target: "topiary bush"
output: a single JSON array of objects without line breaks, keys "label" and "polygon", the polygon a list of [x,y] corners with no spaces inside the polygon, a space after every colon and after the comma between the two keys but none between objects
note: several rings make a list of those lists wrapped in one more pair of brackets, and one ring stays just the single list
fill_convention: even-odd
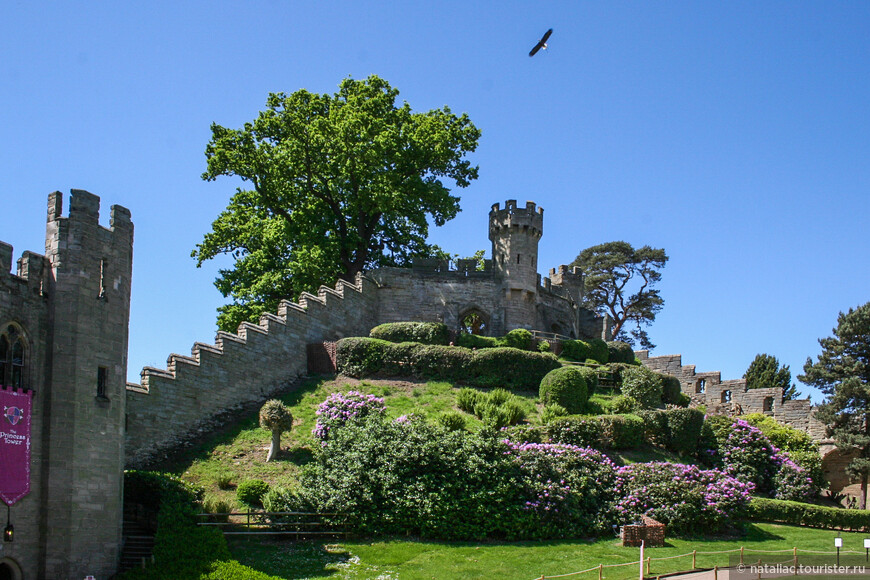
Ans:
[{"label": "topiary bush", "polygon": [[616,395],[610,402],[610,412],[613,414],[618,414],[635,413],[641,409],[640,403],[632,397],[625,395]]},{"label": "topiary bush", "polygon": [[593,359],[600,364],[607,364],[609,360],[609,351],[608,344],[603,340],[599,338],[595,338],[588,341],[590,352],[589,358]]},{"label": "topiary bush", "polygon": [[340,339],[336,346],[336,366],[339,373],[352,377],[359,378],[373,374],[381,370],[384,364],[384,355],[390,343],[382,340],[358,337]]},{"label": "topiary bush", "polygon": [[675,377],[660,373],[662,386],[662,403],[685,406],[689,403],[682,404],[686,401],[690,399],[683,396],[680,380]]},{"label": "topiary bush", "polygon": [[866,532],[870,531],[870,510],[844,509],[783,500],[755,497],[750,504],[750,517],[754,520],[758,520],[826,529],[845,529],[862,531]]},{"label": "topiary bush", "polygon": [[531,332],[525,329],[515,329],[508,332],[503,338],[502,345],[507,347],[516,348],[522,350],[530,350],[532,343],[532,336]]},{"label": "topiary bush", "polygon": [[467,348],[481,349],[486,348],[494,348],[501,345],[498,338],[464,333],[460,333],[457,337],[454,345]]},{"label": "topiary bush", "polygon": [[576,367],[583,376],[586,381],[587,391],[589,398],[597,391],[599,384],[599,378],[598,371],[594,368],[583,366]]},{"label": "topiary bush", "polygon": [[541,380],[548,372],[561,366],[556,357],[549,353],[541,353],[526,351],[503,347],[474,351],[469,367],[468,375],[463,380],[467,383],[479,386],[490,387],[507,387],[516,389],[531,390],[538,388]]},{"label": "topiary bush", "polygon": [[600,436],[600,429],[595,417],[583,416],[569,416],[552,419],[546,428],[547,435],[551,442],[567,444],[582,447],[601,447]]},{"label": "topiary bush", "polygon": [[444,323],[425,322],[396,322],[382,324],[371,329],[369,337],[398,343],[405,342],[414,342],[433,345],[448,345],[450,337],[450,331]]},{"label": "topiary bush", "polygon": [[644,428],[643,420],[639,416],[631,414],[621,415],[602,415],[595,418],[599,431],[599,441],[602,446],[612,449],[629,449],[637,447],[643,442]]},{"label": "topiary bush", "polygon": [[701,434],[704,421],[704,413],[696,409],[671,409],[662,413],[666,421],[667,435],[666,447],[670,450],[680,454],[693,455],[698,452],[701,442]]},{"label": "topiary bush", "polygon": [[550,352],[551,350],[551,346],[549,342],[545,340],[543,340],[538,342],[536,348],[538,352]]},{"label": "topiary bush", "polygon": [[280,439],[283,432],[288,432],[292,429],[293,423],[293,417],[289,408],[282,401],[275,399],[267,401],[261,408],[259,414],[259,419],[260,427],[271,432],[271,442],[266,461],[270,461],[276,457],[280,449]]},{"label": "topiary bush", "polygon": [[662,375],[644,367],[628,366],[620,370],[620,389],[623,394],[636,400],[644,408],[655,408],[661,406],[662,396]]},{"label": "topiary bush", "polygon": [[263,507],[262,498],[268,492],[270,488],[269,484],[262,480],[258,479],[253,479],[244,481],[238,485],[236,492],[237,500],[244,505],[251,507]]},{"label": "topiary bush", "polygon": [[617,363],[634,364],[635,356],[631,345],[621,341],[611,341],[606,343],[608,348],[608,363]]},{"label": "topiary bush", "polygon": [[590,358],[591,358],[592,352],[590,346],[587,342],[580,340],[564,340],[562,343],[562,347],[561,356],[569,360],[577,362],[583,362]]},{"label": "topiary bush", "polygon": [[539,390],[539,397],[545,405],[554,403],[562,406],[571,414],[583,413],[589,397],[589,393],[584,373],[579,369],[573,366],[565,366],[551,371],[541,380]]}]

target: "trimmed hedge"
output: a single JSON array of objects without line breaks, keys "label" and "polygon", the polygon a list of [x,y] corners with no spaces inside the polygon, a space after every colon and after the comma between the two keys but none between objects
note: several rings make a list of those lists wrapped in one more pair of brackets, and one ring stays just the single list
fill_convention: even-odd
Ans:
[{"label": "trimmed hedge", "polygon": [[584,412],[589,396],[589,392],[585,375],[579,368],[571,366],[564,366],[551,371],[541,379],[539,390],[539,397],[545,405],[554,403],[562,406],[571,414],[576,414]]},{"label": "trimmed hedge", "polygon": [[587,447],[617,449],[628,449],[636,447],[643,442],[644,434],[644,422],[639,416],[631,414],[623,415],[573,416],[554,419],[547,427],[547,433],[551,442],[575,445],[582,447]]},{"label": "trimmed hedge", "polygon": [[608,362],[613,363],[617,363],[634,364],[635,358],[634,352],[630,344],[620,341],[611,341],[607,343],[609,355],[608,358]]},{"label": "trimmed hedge", "polygon": [[684,402],[685,398],[681,396],[682,394],[682,389],[680,381],[675,377],[670,375],[660,374],[662,378],[662,401],[667,404],[673,404],[678,405]]},{"label": "trimmed hedge", "polygon": [[662,398],[662,375],[644,367],[638,367],[630,366],[620,370],[620,389],[623,394],[636,400],[640,403],[643,408],[655,408],[660,406]]},{"label": "trimmed hedge", "polygon": [[564,340],[562,343],[562,347],[561,356],[569,360],[579,362],[584,362],[591,357],[591,348],[587,342],[580,340]]},{"label": "trimmed hedge", "polygon": [[340,373],[358,378],[377,373],[395,376],[410,376],[454,381],[476,386],[495,387],[506,387],[536,391],[542,378],[550,371],[561,366],[555,356],[549,353],[530,352],[506,347],[490,348],[474,351],[465,348],[413,343],[392,343],[378,339],[354,337],[340,340],[337,345],[337,368]]},{"label": "trimmed hedge", "polygon": [[589,345],[591,353],[589,358],[591,358],[601,364],[607,364],[609,361],[609,350],[607,342],[599,338],[594,338],[589,341]]},{"label": "trimmed hedge", "polygon": [[425,344],[448,345],[450,336],[447,326],[443,323],[423,322],[396,322],[382,324],[371,329],[369,337],[398,343],[405,342],[416,342]]},{"label": "trimmed hedge", "polygon": [[870,510],[842,509],[798,502],[755,497],[751,500],[749,517],[753,519],[827,529],[846,529],[856,531],[870,531]]},{"label": "trimmed hedge", "polygon": [[503,338],[503,346],[515,348],[522,350],[532,350],[532,333],[525,329],[515,329],[508,332]]},{"label": "trimmed hedge", "polygon": [[484,336],[462,333],[457,336],[455,344],[461,347],[479,349],[500,347],[500,340],[495,337]]}]

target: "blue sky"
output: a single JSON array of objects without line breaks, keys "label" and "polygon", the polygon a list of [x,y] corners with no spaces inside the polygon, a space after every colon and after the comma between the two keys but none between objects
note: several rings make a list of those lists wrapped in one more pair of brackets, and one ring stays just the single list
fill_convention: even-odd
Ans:
[{"label": "blue sky", "polygon": [[[667,304],[649,333],[659,354],[683,353],[683,363],[738,379],[758,352],[774,354],[797,375],[807,357],[819,354],[818,338],[830,334],[838,312],[870,301],[868,214],[870,207],[870,4],[863,2],[432,2],[204,2],[7,2],[0,16],[0,170],[0,239],[21,250],[43,251],[46,194],[54,190],[86,189],[102,197],[105,224],[112,203],[130,208],[136,228],[128,376],[136,381],[142,365],[164,366],[169,352],[188,353],[194,341],[212,341],[216,308],[225,301],[212,284],[221,261],[197,269],[190,254],[240,183],[231,178],[201,181],[212,121],[233,128],[255,118],[270,91],[334,92],[343,77],[376,74],[388,80],[416,111],[448,105],[455,113],[467,112],[483,134],[474,159],[481,177],[459,193],[463,212],[430,238],[450,252],[465,255],[488,246],[487,213],[492,202],[534,200],[546,210],[539,262],[542,269],[569,263],[584,247],[614,240],[665,248],[670,257],[660,288]],[[529,59],[530,46],[552,26],[550,49]]]}]

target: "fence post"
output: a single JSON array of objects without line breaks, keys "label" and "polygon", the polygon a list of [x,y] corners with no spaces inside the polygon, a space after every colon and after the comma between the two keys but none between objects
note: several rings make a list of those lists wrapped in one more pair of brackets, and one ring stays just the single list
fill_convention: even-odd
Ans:
[{"label": "fence post", "polygon": [[651,557],[647,557],[646,568],[646,575],[649,575],[650,573],[650,567]]},{"label": "fence post", "polygon": [[745,547],[741,546],[740,551],[740,562],[739,562],[741,565],[744,564],[744,548]]},{"label": "fence post", "polygon": [[692,568],[693,570],[697,568],[696,563],[696,550],[693,550],[692,555]]},{"label": "fence post", "polygon": [[798,566],[797,549],[795,546],[793,549],[793,559],[794,571],[794,575],[798,574],[797,570]]},{"label": "fence post", "polygon": [[603,565],[601,562],[599,565],[599,575],[598,573],[599,580],[603,580]]},{"label": "fence post", "polygon": [[713,575],[714,580],[718,580],[718,566],[714,564]]}]

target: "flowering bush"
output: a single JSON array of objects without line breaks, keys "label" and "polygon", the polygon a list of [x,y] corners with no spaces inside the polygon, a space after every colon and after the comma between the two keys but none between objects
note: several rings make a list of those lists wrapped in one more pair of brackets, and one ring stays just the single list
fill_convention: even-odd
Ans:
[{"label": "flowering bush", "polygon": [[818,487],[805,469],[792,460],[788,453],[780,451],[773,458],[778,468],[772,480],[773,498],[792,501],[811,502],[819,492]]},{"label": "flowering bush", "polygon": [[334,431],[353,419],[359,419],[376,414],[383,414],[385,410],[384,399],[371,395],[367,395],[354,390],[346,393],[333,393],[322,403],[318,407],[316,412],[317,420],[312,433],[324,446]]},{"label": "flowering bush", "polygon": [[618,479],[615,492],[618,499],[615,508],[618,520],[623,524],[633,522],[645,514],[667,525],[668,529],[678,533],[722,531],[746,513],[751,497],[752,485],[744,483],[719,470],[701,470],[697,466],[659,462],[628,465],[617,470]]},{"label": "flowering bush", "polygon": [[522,508],[536,516],[527,523],[535,527],[524,535],[543,537],[567,537],[598,532],[606,528],[616,480],[616,468],[609,458],[602,453],[593,449],[563,444],[517,443],[506,440],[506,444],[520,471],[524,500]]}]

